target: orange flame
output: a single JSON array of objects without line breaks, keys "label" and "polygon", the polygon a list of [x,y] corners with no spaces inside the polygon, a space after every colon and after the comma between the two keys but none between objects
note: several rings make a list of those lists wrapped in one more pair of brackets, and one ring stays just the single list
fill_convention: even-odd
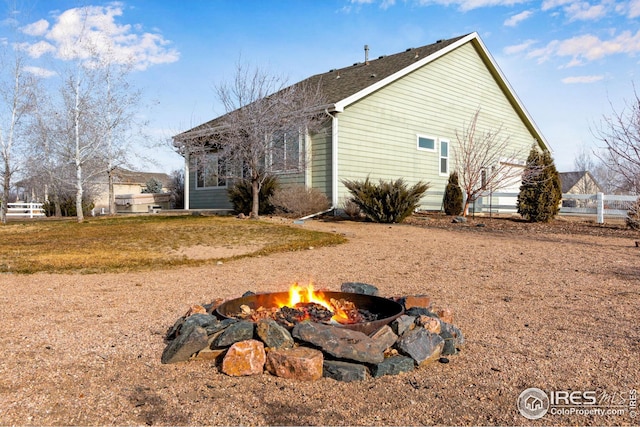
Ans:
[{"label": "orange flame", "polygon": [[289,299],[286,301],[277,301],[278,307],[280,308],[285,306],[293,308],[297,303],[313,303],[318,304],[330,310],[333,314],[331,320],[341,324],[350,323],[350,320],[347,314],[342,310],[331,303],[324,295],[322,291],[315,291],[312,283],[305,287],[298,285],[298,283],[294,283],[289,290]]}]

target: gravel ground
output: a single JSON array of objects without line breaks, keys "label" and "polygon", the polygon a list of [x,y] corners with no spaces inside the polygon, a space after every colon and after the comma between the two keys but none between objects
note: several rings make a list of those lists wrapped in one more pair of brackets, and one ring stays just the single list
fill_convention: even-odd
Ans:
[{"label": "gravel ground", "polygon": [[[344,234],[350,241],[342,246],[244,259],[206,267],[123,274],[77,275],[0,275],[0,425],[535,425],[637,425],[640,418],[632,418],[629,409],[631,389],[640,389],[640,250],[635,243],[640,235],[620,228],[566,221],[540,225],[507,220],[472,220],[465,224],[451,224],[449,218],[413,218],[408,225],[386,225],[340,221],[309,221],[297,226]],[[327,378],[312,382],[287,381],[267,374],[238,378],[222,375],[212,363],[202,361],[168,365],[160,364],[164,332],[193,304],[239,296],[247,290],[258,292],[286,290],[295,281],[338,291],[342,282],[359,281],[377,285],[382,295],[429,294],[435,305],[455,310],[455,322],[466,335],[467,346],[447,364],[436,363],[407,374],[344,384]],[[621,415],[550,414],[534,421],[522,417],[515,404],[521,392],[530,387],[559,391],[595,391],[604,410],[617,403],[626,408]]]}]

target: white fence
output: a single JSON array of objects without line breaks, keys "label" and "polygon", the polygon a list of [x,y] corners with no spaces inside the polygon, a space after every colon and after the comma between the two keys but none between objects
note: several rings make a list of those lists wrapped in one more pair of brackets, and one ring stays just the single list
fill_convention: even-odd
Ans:
[{"label": "white fence", "polygon": [[23,203],[20,202],[16,203],[7,203],[7,217],[16,218],[31,218],[44,217],[46,216],[43,207],[43,203]]},{"label": "white fence", "polygon": [[[570,215],[593,216],[597,223],[605,223],[605,217],[625,219],[630,206],[637,200],[639,196],[608,195],[598,193],[593,195],[573,194],[563,194],[560,215]],[[504,214],[517,213],[516,204],[518,193],[496,192],[484,194],[470,205],[469,214]],[[432,210],[442,210],[441,202],[444,192],[427,192],[427,203],[422,205],[421,209]]]}]

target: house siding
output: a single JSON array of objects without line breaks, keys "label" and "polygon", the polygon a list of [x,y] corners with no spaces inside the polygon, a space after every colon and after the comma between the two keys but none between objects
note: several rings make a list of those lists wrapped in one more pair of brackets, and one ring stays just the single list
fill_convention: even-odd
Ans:
[{"label": "house siding", "polygon": [[[455,168],[454,148],[457,143],[456,131],[461,134],[477,110],[481,108],[478,123],[479,130],[495,130],[502,125],[502,136],[509,136],[511,144],[522,153],[522,158],[526,159],[534,138],[472,43],[467,43],[347,107],[338,115],[340,122],[338,144],[339,198],[348,194],[346,188],[339,182],[343,179],[391,179],[404,178],[410,186],[421,180],[432,184],[422,203],[431,207],[439,206],[448,177],[439,175],[440,147],[437,143],[434,152],[417,150],[417,134],[449,140],[449,172]],[[440,192],[437,196],[428,193]]]},{"label": "house siding", "polygon": [[313,136],[310,149],[309,164],[311,165],[310,182],[307,182],[307,186],[318,190],[325,194],[332,201],[332,121],[328,120],[323,128]]},{"label": "house siding", "polygon": [[196,188],[196,180],[195,167],[191,167],[189,175],[189,184],[190,192],[189,209],[232,209],[232,205],[229,200],[227,192],[227,187],[211,188]]}]

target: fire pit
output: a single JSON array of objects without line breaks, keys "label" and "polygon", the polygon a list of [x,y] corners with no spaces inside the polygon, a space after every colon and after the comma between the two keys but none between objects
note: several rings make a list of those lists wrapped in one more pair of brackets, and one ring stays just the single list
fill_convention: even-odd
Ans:
[{"label": "fire pit", "polygon": [[226,375],[241,376],[261,374],[265,371],[280,377],[302,380],[315,380],[326,377],[341,381],[359,381],[367,378],[404,373],[436,361],[448,364],[450,355],[455,355],[464,344],[462,332],[453,324],[453,313],[447,309],[432,308],[430,298],[424,294],[390,298],[376,297],[378,290],[374,286],[351,281],[341,286],[341,292],[329,291],[314,291],[312,287],[303,288],[295,284],[286,292],[250,294],[224,302],[216,298],[209,304],[191,306],[185,315],[178,319],[166,334],[167,345],[161,357],[161,363],[175,363],[190,360],[213,360],[217,368]]},{"label": "fire pit", "polygon": [[322,305],[335,312],[334,308],[328,303],[333,300],[351,303],[361,313],[365,315],[355,317],[358,321],[351,319],[340,320],[335,314],[330,321],[328,317],[326,322],[335,326],[370,334],[396,319],[403,314],[404,310],[401,304],[390,299],[369,295],[345,292],[326,291],[322,292],[315,292],[311,289],[313,296],[312,300],[307,300],[303,296],[299,302],[292,300],[292,291],[271,293],[255,294],[227,301],[217,307],[216,312],[219,317],[226,318],[235,318],[242,317],[242,313],[258,312],[266,310],[274,311],[279,308],[299,306],[300,303],[305,304]]}]

